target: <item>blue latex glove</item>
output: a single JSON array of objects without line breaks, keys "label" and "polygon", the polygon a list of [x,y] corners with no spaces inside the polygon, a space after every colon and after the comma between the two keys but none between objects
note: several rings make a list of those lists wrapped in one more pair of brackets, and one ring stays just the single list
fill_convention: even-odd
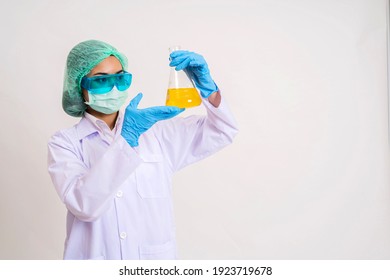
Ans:
[{"label": "blue latex glove", "polygon": [[138,146],[138,140],[141,134],[145,132],[157,122],[161,120],[165,120],[174,117],[185,110],[174,106],[159,106],[142,109],[137,108],[139,103],[143,96],[141,92],[137,96],[132,99],[130,103],[127,107],[125,111],[123,124],[121,134],[129,144],[130,146],[134,147]]},{"label": "blue latex glove", "polygon": [[179,50],[180,51],[175,51],[170,54],[171,61],[169,66],[174,67],[176,71],[184,70],[194,82],[196,86],[200,91],[202,97],[206,98],[210,96],[214,92],[218,91],[218,88],[211,77],[207,64],[204,58],[200,55],[196,53],[187,51]]}]

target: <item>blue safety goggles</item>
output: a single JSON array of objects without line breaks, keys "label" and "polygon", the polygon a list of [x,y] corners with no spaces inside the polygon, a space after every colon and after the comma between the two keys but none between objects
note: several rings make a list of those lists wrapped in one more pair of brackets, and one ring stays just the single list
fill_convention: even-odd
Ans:
[{"label": "blue safety goggles", "polygon": [[123,91],[129,88],[131,84],[132,80],[132,74],[125,71],[118,74],[102,75],[90,77],[83,77],[81,81],[81,87],[85,89],[89,92],[93,94],[104,94],[110,92],[115,85],[119,91]]}]

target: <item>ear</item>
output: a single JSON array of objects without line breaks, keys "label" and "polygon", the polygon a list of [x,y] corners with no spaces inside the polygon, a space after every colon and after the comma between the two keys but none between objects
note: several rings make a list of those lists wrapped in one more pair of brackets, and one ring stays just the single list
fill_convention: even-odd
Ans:
[{"label": "ear", "polygon": [[88,91],[86,89],[82,89],[82,94],[84,101],[89,102],[89,100]]}]

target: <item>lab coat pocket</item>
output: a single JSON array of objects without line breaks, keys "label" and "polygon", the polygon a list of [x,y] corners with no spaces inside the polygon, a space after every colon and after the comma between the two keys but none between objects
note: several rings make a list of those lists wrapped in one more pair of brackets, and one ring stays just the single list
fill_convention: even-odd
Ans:
[{"label": "lab coat pocket", "polygon": [[147,245],[141,246],[139,247],[140,259],[143,260],[171,260],[176,259],[176,251],[175,242],[173,241],[169,241],[165,243],[158,245]]},{"label": "lab coat pocket", "polygon": [[139,194],[142,198],[164,198],[168,196],[169,190],[169,185],[167,181],[167,175],[165,174],[164,167],[163,156],[160,154],[141,155],[143,162],[135,171],[137,186],[137,190]]}]

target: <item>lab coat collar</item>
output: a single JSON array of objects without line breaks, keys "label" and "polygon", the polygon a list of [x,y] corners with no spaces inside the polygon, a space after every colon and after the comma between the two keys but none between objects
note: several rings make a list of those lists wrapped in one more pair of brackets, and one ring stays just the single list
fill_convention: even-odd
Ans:
[{"label": "lab coat collar", "polygon": [[[80,140],[94,133],[99,132],[98,128],[99,127],[90,120],[84,116],[83,116],[79,123],[76,125],[77,129],[78,139]],[[116,135],[119,131],[121,131],[123,119],[123,114],[120,110],[116,122],[117,131]]]}]

